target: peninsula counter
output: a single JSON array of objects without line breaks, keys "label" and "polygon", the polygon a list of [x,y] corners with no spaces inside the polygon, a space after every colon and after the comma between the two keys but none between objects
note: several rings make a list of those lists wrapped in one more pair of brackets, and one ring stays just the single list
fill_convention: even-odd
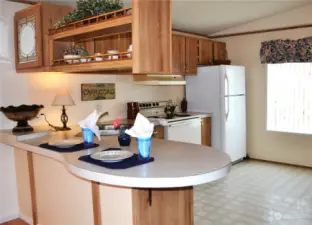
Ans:
[{"label": "peninsula counter", "polygon": [[[98,143],[100,147],[71,153],[60,153],[38,147],[41,143],[46,143],[53,139],[71,139],[77,132],[73,131],[67,132],[55,132],[40,130],[30,134],[15,135],[8,131],[0,131],[0,142],[10,146],[14,148],[20,211],[20,217],[29,223],[44,225],[168,225],[176,224],[181,225],[193,225],[193,186],[210,182],[223,178],[229,173],[231,165],[229,155],[209,147],[157,139],[153,139],[151,150],[154,162],[123,170],[111,170],[78,160],[79,157],[112,147],[119,147],[117,136],[106,136]],[[136,140],[132,140],[131,147],[122,148],[133,152],[137,152]]]}]

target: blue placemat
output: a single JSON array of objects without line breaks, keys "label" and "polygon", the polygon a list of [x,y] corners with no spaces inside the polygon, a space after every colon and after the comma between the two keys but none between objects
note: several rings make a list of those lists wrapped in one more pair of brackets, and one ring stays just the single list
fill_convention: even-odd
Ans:
[{"label": "blue placemat", "polygon": [[99,145],[94,143],[92,144],[87,144],[81,143],[77,145],[73,146],[69,148],[61,148],[54,146],[49,145],[48,143],[43,143],[45,144],[40,144],[39,147],[54,151],[62,153],[76,152],[77,151],[86,150],[91,148],[95,148],[99,146]]},{"label": "blue placemat", "polygon": [[[150,159],[146,160],[140,160],[138,156],[138,154],[134,154],[133,156],[120,162],[111,163],[107,163],[97,160],[92,159],[90,155],[81,156],[79,159],[80,160],[89,163],[99,166],[104,167],[110,169],[126,169],[137,166],[152,162],[154,161],[154,158],[152,156]],[[102,151],[117,150],[121,150],[120,148],[116,149],[117,148],[110,148]]]}]

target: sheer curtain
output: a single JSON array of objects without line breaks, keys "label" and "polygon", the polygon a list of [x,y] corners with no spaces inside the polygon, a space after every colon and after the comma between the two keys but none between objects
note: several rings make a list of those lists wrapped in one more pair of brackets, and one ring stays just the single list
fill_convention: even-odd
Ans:
[{"label": "sheer curtain", "polygon": [[312,134],[312,63],[285,63],[281,64],[267,64],[267,130],[272,131],[287,132],[305,134]]}]

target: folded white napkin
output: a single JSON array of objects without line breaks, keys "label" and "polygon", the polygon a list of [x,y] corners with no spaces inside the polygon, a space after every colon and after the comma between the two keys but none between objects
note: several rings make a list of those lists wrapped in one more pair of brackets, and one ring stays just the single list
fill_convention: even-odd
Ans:
[{"label": "folded white napkin", "polygon": [[97,110],[94,110],[86,119],[79,122],[80,127],[83,128],[88,128],[93,131],[93,132],[97,137],[100,141],[101,139],[99,129],[99,128],[96,124],[99,117],[100,117],[101,113],[98,113]]},{"label": "folded white napkin", "polygon": [[126,130],[126,131],[124,132],[133,137],[140,138],[148,138],[152,136],[154,129],[154,124],[152,123],[145,117],[139,113],[138,113],[136,117],[135,122],[132,128]]}]

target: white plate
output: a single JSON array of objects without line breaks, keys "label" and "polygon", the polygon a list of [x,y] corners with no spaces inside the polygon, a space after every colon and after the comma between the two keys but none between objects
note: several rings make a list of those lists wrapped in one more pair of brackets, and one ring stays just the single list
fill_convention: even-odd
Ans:
[{"label": "white plate", "polygon": [[50,146],[54,146],[60,148],[69,148],[81,143],[82,143],[82,140],[74,139],[69,139],[67,140],[53,140],[48,143]]},{"label": "white plate", "polygon": [[126,159],[131,157],[132,155],[133,157],[133,153],[129,151],[125,150],[113,150],[111,151],[104,151],[98,152],[91,154],[91,158],[97,160],[98,160],[109,163],[118,162],[119,162]]}]

